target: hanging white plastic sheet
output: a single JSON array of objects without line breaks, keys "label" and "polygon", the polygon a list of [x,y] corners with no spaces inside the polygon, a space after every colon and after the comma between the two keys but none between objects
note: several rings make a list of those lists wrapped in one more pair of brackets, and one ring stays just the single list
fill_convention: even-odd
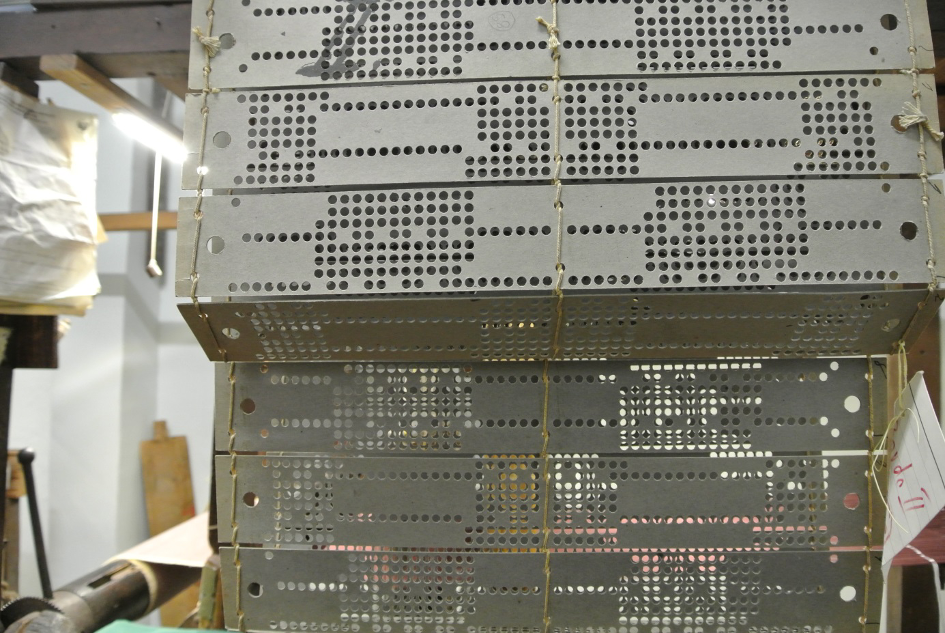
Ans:
[{"label": "hanging white plastic sheet", "polygon": [[93,115],[43,104],[28,96],[0,85],[0,311],[41,311],[41,306],[50,306],[53,313],[82,313],[91,303],[91,297],[101,291],[96,270],[96,246],[100,240],[95,205],[97,118]]}]

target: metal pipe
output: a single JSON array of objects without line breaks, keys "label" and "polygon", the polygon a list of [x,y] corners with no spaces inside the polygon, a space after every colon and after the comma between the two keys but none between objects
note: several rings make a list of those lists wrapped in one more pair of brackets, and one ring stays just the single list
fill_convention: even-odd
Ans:
[{"label": "metal pipe", "polygon": [[145,574],[129,561],[114,561],[62,587],[55,592],[52,603],[62,611],[80,632],[90,632],[118,619],[136,620],[147,612],[151,601],[150,585]]},{"label": "metal pipe", "polygon": [[32,598],[22,598],[7,605],[0,613],[0,620],[7,628],[7,633],[91,633],[119,619],[136,620],[157,608],[199,579],[202,569],[168,565],[153,565],[138,561],[116,560],[58,589],[49,601]]}]

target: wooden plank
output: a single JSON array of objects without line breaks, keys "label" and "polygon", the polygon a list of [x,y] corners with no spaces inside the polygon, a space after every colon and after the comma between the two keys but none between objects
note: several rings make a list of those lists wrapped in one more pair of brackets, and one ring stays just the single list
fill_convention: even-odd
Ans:
[{"label": "wooden plank", "polygon": [[[932,582],[924,577],[928,569],[928,563],[915,566],[893,566],[887,580],[888,595],[886,604],[888,633],[937,633],[937,622],[928,619],[924,613],[930,608],[935,612],[936,599]],[[910,377],[917,371],[925,371],[930,395],[936,411],[940,411],[940,325],[936,317],[923,332],[909,351],[907,359]],[[898,395],[899,382],[897,358],[890,355],[888,367],[888,384],[889,408],[885,419],[890,420],[894,414],[894,404]],[[943,100],[939,96],[939,107],[943,107]]]},{"label": "wooden plank", "polygon": [[[84,9],[106,7],[119,7],[150,4],[154,4],[156,0],[31,0],[30,4],[39,11],[50,10]],[[162,4],[190,4],[191,0],[162,0]]]},{"label": "wooden plank", "polygon": [[27,494],[24,471],[22,465],[19,461],[18,456],[20,451],[18,450],[8,450],[8,457],[7,466],[10,477],[7,487],[6,494],[7,499],[19,499],[25,497]]},{"label": "wooden plank", "polygon": [[54,78],[62,81],[104,108],[112,112],[127,112],[142,118],[171,135],[182,139],[183,133],[144,104],[113,82],[105,75],[90,65],[77,55],[43,55],[39,66],[43,72]]},{"label": "wooden plank", "polygon": [[7,497],[4,501],[6,505],[4,528],[4,544],[2,558],[2,578],[4,583],[0,592],[0,597],[5,602],[13,595],[19,593],[20,526],[19,509],[19,500]]},{"label": "wooden plank", "polygon": [[903,633],[902,625],[903,593],[903,567],[892,567],[886,580],[887,592],[887,599],[885,605],[887,626],[886,633]]},{"label": "wooden plank", "polygon": [[[4,544],[2,560],[2,578],[5,583],[4,592],[9,591],[15,594],[19,592],[20,525],[19,514],[19,500],[26,496],[25,480],[22,467],[18,459],[18,450],[8,450],[7,466],[10,476],[4,500],[6,504],[4,532]],[[7,595],[0,595],[5,600]]]},{"label": "wooden plank", "polygon": [[219,554],[214,554],[207,562],[202,571],[197,616],[197,629],[215,629],[220,630],[225,628],[223,617],[222,582]]},{"label": "wooden plank", "polygon": [[[141,442],[140,449],[144,480],[146,504],[150,534],[154,536],[195,516],[193,492],[186,437],[181,436],[169,437],[166,422],[158,421],[154,423],[154,439]],[[199,584],[195,584],[165,604],[161,609],[162,625],[174,627],[179,626],[195,608],[199,594]]]},{"label": "wooden plank", "polygon": [[169,52],[182,52],[186,55],[190,49],[191,7],[186,4],[171,5],[150,5],[139,7],[109,8],[33,13],[4,13],[0,23],[0,60],[16,60],[54,54],[143,54]]},{"label": "wooden plank", "polygon": [[[918,556],[904,556],[902,562],[897,556],[897,564],[907,564],[901,570],[901,630],[910,633],[938,633],[937,608],[937,598],[929,564]],[[940,396],[941,382],[940,363],[941,355],[940,324],[937,318],[932,321],[909,351],[907,359],[910,377],[917,371],[924,371],[926,383],[936,413],[941,417]],[[931,534],[924,532],[924,536],[916,539],[915,544],[920,551],[931,556],[941,555],[941,536],[945,531],[945,513],[940,513],[926,529],[933,530]],[[939,111],[943,110],[943,97],[938,97]]]},{"label": "wooden plank", "polygon": [[[82,56],[87,62],[110,78],[130,78],[153,77],[161,75],[176,77],[187,77],[189,53],[185,51],[172,51],[170,52],[106,54],[87,53]],[[7,59],[8,63],[23,75],[35,80],[52,79],[40,70],[40,56],[31,58]]]},{"label": "wooden plank", "polygon": [[941,57],[936,57],[936,62],[934,72],[935,80],[937,85],[941,85],[945,84],[945,58]]},{"label": "wooden plank", "polygon": [[930,24],[933,31],[941,31],[945,30],[945,0],[927,0],[927,6],[930,20]]},{"label": "wooden plank", "polygon": [[186,78],[188,73],[189,51],[168,51],[170,52],[119,54],[88,54],[82,55],[88,62],[111,78],[145,77],[169,76]]},{"label": "wooden plank", "polygon": [[0,62],[0,81],[7,86],[22,93],[35,98],[39,98],[39,88],[36,83],[15,69],[11,67],[8,63]]},{"label": "wooden plank", "polygon": [[[150,212],[130,212],[128,213],[121,213],[103,214],[99,216],[103,227],[107,231],[150,230],[152,221]],[[174,230],[177,226],[177,211],[159,211],[158,230]]]},{"label": "wooden plank", "polygon": [[188,92],[188,77],[184,74],[171,76],[165,75],[155,76],[155,80],[168,91],[175,95],[179,98],[183,100]]},{"label": "wooden plank", "polygon": [[933,572],[929,564],[902,568],[902,583],[901,630],[905,633],[940,633],[938,619],[938,606],[933,577]]},{"label": "wooden plank", "polygon": [[[936,63],[934,71],[936,84],[945,84],[945,31],[933,29],[932,36],[933,49],[936,57]],[[942,8],[945,9],[945,4]]]},{"label": "wooden plank", "polygon": [[0,314],[0,327],[9,328],[13,331],[7,345],[5,355],[1,365],[15,368],[54,369],[58,365],[57,342],[57,318],[53,316],[37,316]]},{"label": "wooden plank", "polygon": [[154,439],[141,442],[140,448],[145,487],[145,492],[150,534],[156,535],[182,522],[195,516],[194,502],[186,437],[182,436],[169,437],[166,422],[157,420],[154,424]]},{"label": "wooden plank", "polygon": [[932,320],[909,351],[907,356],[908,368],[910,377],[919,371],[924,372],[924,376],[931,399],[937,415],[941,418],[940,398],[941,378],[940,362],[941,356],[940,323],[937,318]]},{"label": "wooden plank", "polygon": [[[10,413],[14,369],[9,366],[0,365],[0,455],[8,452]],[[0,534],[5,534],[5,526],[6,504],[0,504]],[[0,470],[0,490],[6,490],[6,467]]]}]

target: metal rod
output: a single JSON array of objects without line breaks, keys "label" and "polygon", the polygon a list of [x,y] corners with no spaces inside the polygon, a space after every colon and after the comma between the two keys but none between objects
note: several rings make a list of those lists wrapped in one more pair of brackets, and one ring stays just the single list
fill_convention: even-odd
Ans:
[{"label": "metal rod", "polygon": [[[158,225],[159,221],[163,157],[160,152],[155,152],[154,162],[150,240],[150,255],[146,270],[151,277],[158,277],[164,274],[156,259],[157,253]],[[172,96],[170,92],[166,92],[161,115],[164,120],[168,115]]]},{"label": "metal rod", "polygon": [[35,452],[30,448],[24,448],[18,454],[18,461],[22,465],[27,493],[35,551],[42,589],[44,599],[52,599],[53,595],[45,549],[35,485],[32,468],[32,463],[35,458]]}]

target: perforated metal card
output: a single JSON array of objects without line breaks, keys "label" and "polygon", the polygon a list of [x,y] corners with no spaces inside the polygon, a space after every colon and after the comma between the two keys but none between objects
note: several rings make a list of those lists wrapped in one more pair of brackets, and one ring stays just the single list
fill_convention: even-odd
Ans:
[{"label": "perforated metal card", "polygon": [[[912,79],[902,74],[879,75],[691,77],[630,80],[566,80],[562,82],[561,127],[562,177],[569,179],[662,179],[683,173],[687,178],[773,177],[806,174],[840,175],[919,174],[917,130],[897,131],[891,121],[912,98]],[[550,83],[538,80],[333,87],[328,88],[214,93],[210,95],[204,186],[211,189],[442,183],[450,182],[547,181],[552,177],[554,115]],[[183,170],[185,189],[195,189],[202,116],[196,96],[189,97],[185,126],[189,155]],[[929,174],[943,170],[939,143],[928,142]],[[934,79],[922,78],[921,93],[926,103],[935,104]],[[927,112],[937,128],[935,108]]]},{"label": "perforated metal card", "polygon": [[[214,34],[221,37],[223,49],[212,61],[212,84],[217,87],[234,88],[382,81],[399,82],[548,76],[551,72],[546,30],[535,19],[540,16],[551,19],[551,6],[544,0],[517,2],[486,2],[482,0],[423,0],[412,2],[253,0],[215,4]],[[588,2],[561,0],[558,10],[564,76],[609,75],[888,70],[911,68],[909,28],[903,3],[880,0],[782,0],[776,3],[745,0],[727,3],[699,0],[672,4],[649,2]],[[909,0],[922,69],[933,65],[931,36],[925,2]],[[191,54],[190,88],[202,88],[204,53],[195,42]],[[194,1],[194,25],[205,26],[207,0]]]},{"label": "perforated metal card", "polygon": [[[231,516],[231,499],[236,498],[239,543],[295,548],[365,546],[392,548],[432,548],[521,549],[541,547],[544,507],[548,507],[549,546],[565,550],[649,548],[725,548],[827,549],[832,546],[856,546],[864,543],[863,528],[868,519],[866,504],[868,459],[864,454],[856,456],[702,457],[557,456],[549,461],[553,495],[546,504],[540,457],[503,456],[457,457],[317,457],[309,455],[243,455],[235,457],[236,483],[233,491],[230,455],[216,457],[218,508],[221,516]],[[221,543],[232,536],[221,529]]]},{"label": "perforated metal card", "polygon": [[[245,615],[245,630],[263,632],[287,630],[413,633],[428,627],[433,631],[541,633],[543,627],[545,579],[543,554],[510,554],[404,553],[377,551],[299,551],[241,548],[239,586],[231,548],[222,548],[226,625],[236,629],[236,592]],[[797,631],[830,631],[834,633],[861,633],[860,617],[864,614],[864,552],[805,552],[732,553],[702,552],[654,555],[601,553],[551,555],[550,630],[556,633],[658,633]],[[876,631],[882,584],[878,561],[872,565],[867,631]]]},{"label": "perforated metal card", "polygon": [[646,633],[736,632],[741,633],[810,632],[855,633],[864,630],[859,619],[865,615],[867,631],[876,631],[882,583],[874,561],[869,588],[869,612],[864,614],[865,552],[827,553],[723,553],[697,552],[661,554],[653,556],[626,554],[561,554],[552,556],[551,576],[553,585],[550,612],[554,629],[560,633],[596,633],[600,631]]},{"label": "perforated metal card", "polygon": [[[562,259],[568,270],[562,286],[568,290],[756,285],[840,284],[862,282],[927,283],[929,252],[920,181],[858,179],[667,184],[569,185],[561,196],[566,207]],[[208,197],[202,203],[201,244],[197,247],[198,294],[211,296],[379,294],[424,291],[549,291],[554,287],[557,221],[553,205],[554,190],[545,184],[528,186],[415,189]],[[195,198],[181,200],[178,231],[177,296],[190,296]],[[945,219],[945,197],[933,190],[932,215]]]},{"label": "perforated metal card", "polygon": [[[553,363],[549,370],[549,451],[556,453],[627,454],[706,453],[710,451],[781,451],[864,450],[868,446],[864,431],[869,425],[869,394],[866,359],[809,360],[687,361],[672,363],[579,362]],[[503,453],[538,456],[542,448],[541,424],[544,396],[541,363],[414,364],[416,363],[238,363],[233,369],[233,450],[244,452],[306,451],[326,455],[451,455]],[[215,421],[217,450],[228,451],[230,402],[229,368],[222,364],[217,367]],[[874,372],[884,377],[882,366]]]},{"label": "perforated metal card", "polygon": [[[679,358],[890,354],[915,316],[916,322],[906,343],[910,344],[938,308],[942,294],[935,294],[917,315],[917,307],[928,295],[926,288],[916,290],[808,292],[700,292],[638,293],[625,296],[569,294],[563,299],[559,359]],[[181,312],[211,360],[239,361],[360,360],[536,360],[550,356],[558,301],[550,295],[510,299],[441,297],[340,300],[200,303],[207,319],[202,319],[191,303],[179,305]]]}]

